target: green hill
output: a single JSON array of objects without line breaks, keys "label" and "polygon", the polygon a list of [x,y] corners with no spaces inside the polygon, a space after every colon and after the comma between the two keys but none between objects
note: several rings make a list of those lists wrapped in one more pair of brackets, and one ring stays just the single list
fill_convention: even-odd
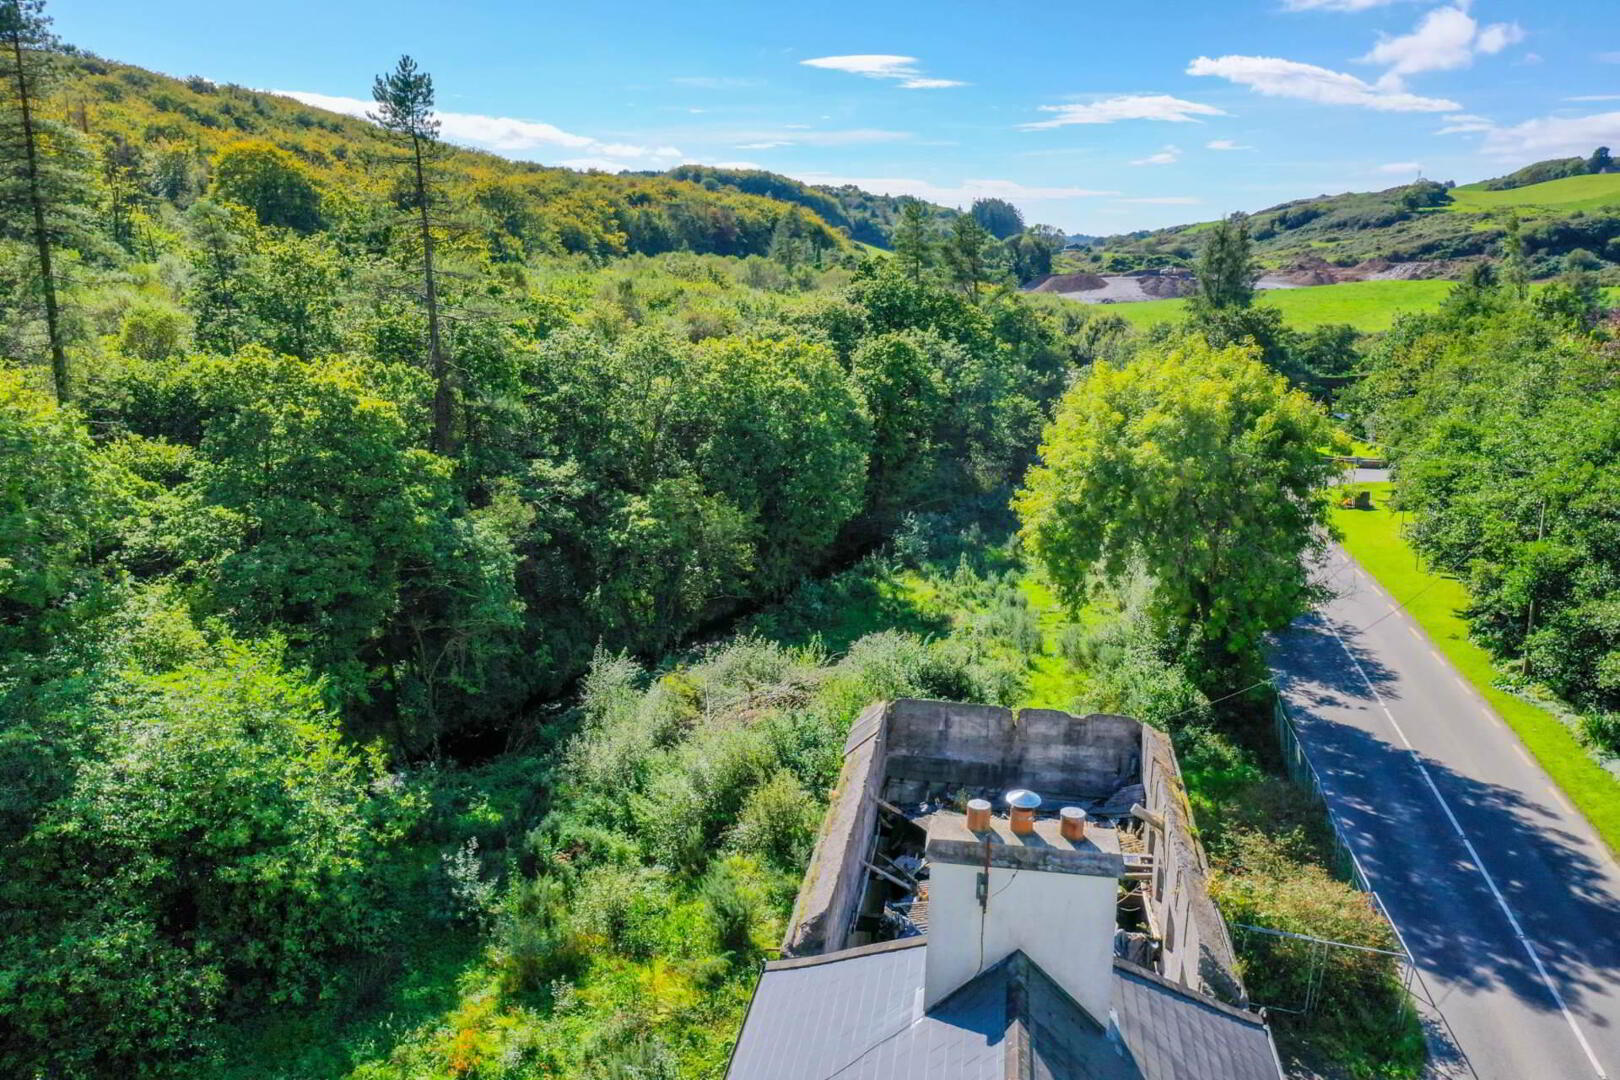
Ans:
[{"label": "green hill", "polygon": [[[54,104],[94,147],[117,146],[136,172],[152,179],[170,201],[183,206],[205,189],[222,155],[234,149],[271,147],[289,156],[327,204],[381,203],[391,197],[391,173],[371,124],[272,94],[194,77],[180,79],[78,53],[63,59],[63,84]],[[679,250],[728,255],[765,254],[787,202],[727,186],[698,184],[673,175],[584,172],[517,161],[474,150],[455,148],[442,163],[454,199],[481,220],[488,245],[497,258],[549,254],[578,254],[601,258]],[[802,218],[817,248],[849,250],[848,241],[812,207]]]},{"label": "green hill", "polygon": [[1494,190],[1487,188],[1484,183],[1461,186],[1452,191],[1454,201],[1445,208],[1454,212],[1481,212],[1504,207],[1558,208],[1565,210],[1596,210],[1604,208],[1620,208],[1620,173],[1572,176],[1515,188]]},{"label": "green hill", "polygon": [[[1580,248],[1620,265],[1620,172],[1571,175],[1571,171],[1588,169],[1588,159],[1574,158],[1537,163],[1504,177],[1453,188],[1428,181],[1371,192],[1350,192],[1289,201],[1251,214],[1250,225],[1258,259],[1270,270],[1319,261],[1345,267],[1373,259],[1405,262],[1475,258],[1499,253],[1505,233],[1517,220],[1533,273],[1540,276],[1558,272],[1563,255]],[[1208,222],[1104,238],[1077,267],[1122,271],[1145,266],[1192,265]]]},{"label": "green hill", "polygon": [[[783,175],[763,170],[735,169],[683,164],[668,171],[667,176],[696,183],[710,190],[731,189],[803,206],[831,225],[845,229],[854,241],[886,249],[905,198],[875,194],[852,185],[810,185]],[[924,202],[938,222],[948,221],[958,211]]]}]

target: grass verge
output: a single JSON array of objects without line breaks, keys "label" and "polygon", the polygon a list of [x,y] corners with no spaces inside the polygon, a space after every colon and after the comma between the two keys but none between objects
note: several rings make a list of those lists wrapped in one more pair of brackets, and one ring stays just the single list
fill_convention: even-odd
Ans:
[{"label": "grass verge", "polygon": [[1568,726],[1553,714],[1497,686],[1498,672],[1489,653],[1469,638],[1467,624],[1461,614],[1469,606],[1467,592],[1459,581],[1421,567],[1418,555],[1402,534],[1398,514],[1390,508],[1391,483],[1357,485],[1372,490],[1373,510],[1337,509],[1334,516],[1344,536],[1343,546],[1420,625],[1435,645],[1514,731],[1561,790],[1590,823],[1612,852],[1620,855],[1620,781],[1595,761]]}]

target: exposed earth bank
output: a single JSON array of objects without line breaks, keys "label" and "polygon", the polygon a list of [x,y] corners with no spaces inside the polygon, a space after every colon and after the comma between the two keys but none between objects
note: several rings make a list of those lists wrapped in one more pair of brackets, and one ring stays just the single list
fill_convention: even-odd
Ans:
[{"label": "exposed earth bank", "polygon": [[[1090,303],[1121,303],[1185,297],[1196,291],[1196,277],[1186,268],[1159,268],[1120,274],[1073,273],[1049,275],[1028,286],[1028,291],[1053,293],[1075,300]],[[1338,266],[1321,259],[1303,259],[1284,267],[1264,273],[1255,284],[1259,289],[1282,289],[1376,280],[1425,280],[1458,277],[1462,264],[1453,260],[1394,262],[1379,258],[1348,266]]]}]

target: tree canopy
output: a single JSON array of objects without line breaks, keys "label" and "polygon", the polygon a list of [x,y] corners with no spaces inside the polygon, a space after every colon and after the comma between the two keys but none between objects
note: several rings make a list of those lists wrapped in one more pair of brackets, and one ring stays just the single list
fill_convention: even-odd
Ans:
[{"label": "tree canopy", "polygon": [[1308,578],[1307,557],[1321,550],[1326,534],[1327,504],[1324,486],[1337,467],[1319,451],[1331,437],[1322,411],[1243,346],[1215,349],[1196,336],[1142,353],[1124,365],[1096,364],[1065,394],[1042,443],[1040,460],[1016,500],[1025,539],[1068,603],[1081,605],[1101,574],[1117,578],[1139,566],[1152,580],[1152,611],[1175,640],[1201,657],[1203,678],[1218,678],[1258,663],[1260,640],[1304,610],[1315,595]]}]

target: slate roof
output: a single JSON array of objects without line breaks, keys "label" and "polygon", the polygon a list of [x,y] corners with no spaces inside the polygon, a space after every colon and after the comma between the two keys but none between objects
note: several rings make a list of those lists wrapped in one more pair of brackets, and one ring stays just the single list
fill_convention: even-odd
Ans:
[{"label": "slate roof", "polygon": [[727,1072],[728,1080],[1064,1080],[1278,1080],[1280,1074],[1267,1030],[1256,1016],[1206,999],[1125,961],[1115,961],[1114,1030],[1105,1030],[1020,951],[998,963],[925,1014],[922,1009],[926,938],[912,938],[765,966]]}]

